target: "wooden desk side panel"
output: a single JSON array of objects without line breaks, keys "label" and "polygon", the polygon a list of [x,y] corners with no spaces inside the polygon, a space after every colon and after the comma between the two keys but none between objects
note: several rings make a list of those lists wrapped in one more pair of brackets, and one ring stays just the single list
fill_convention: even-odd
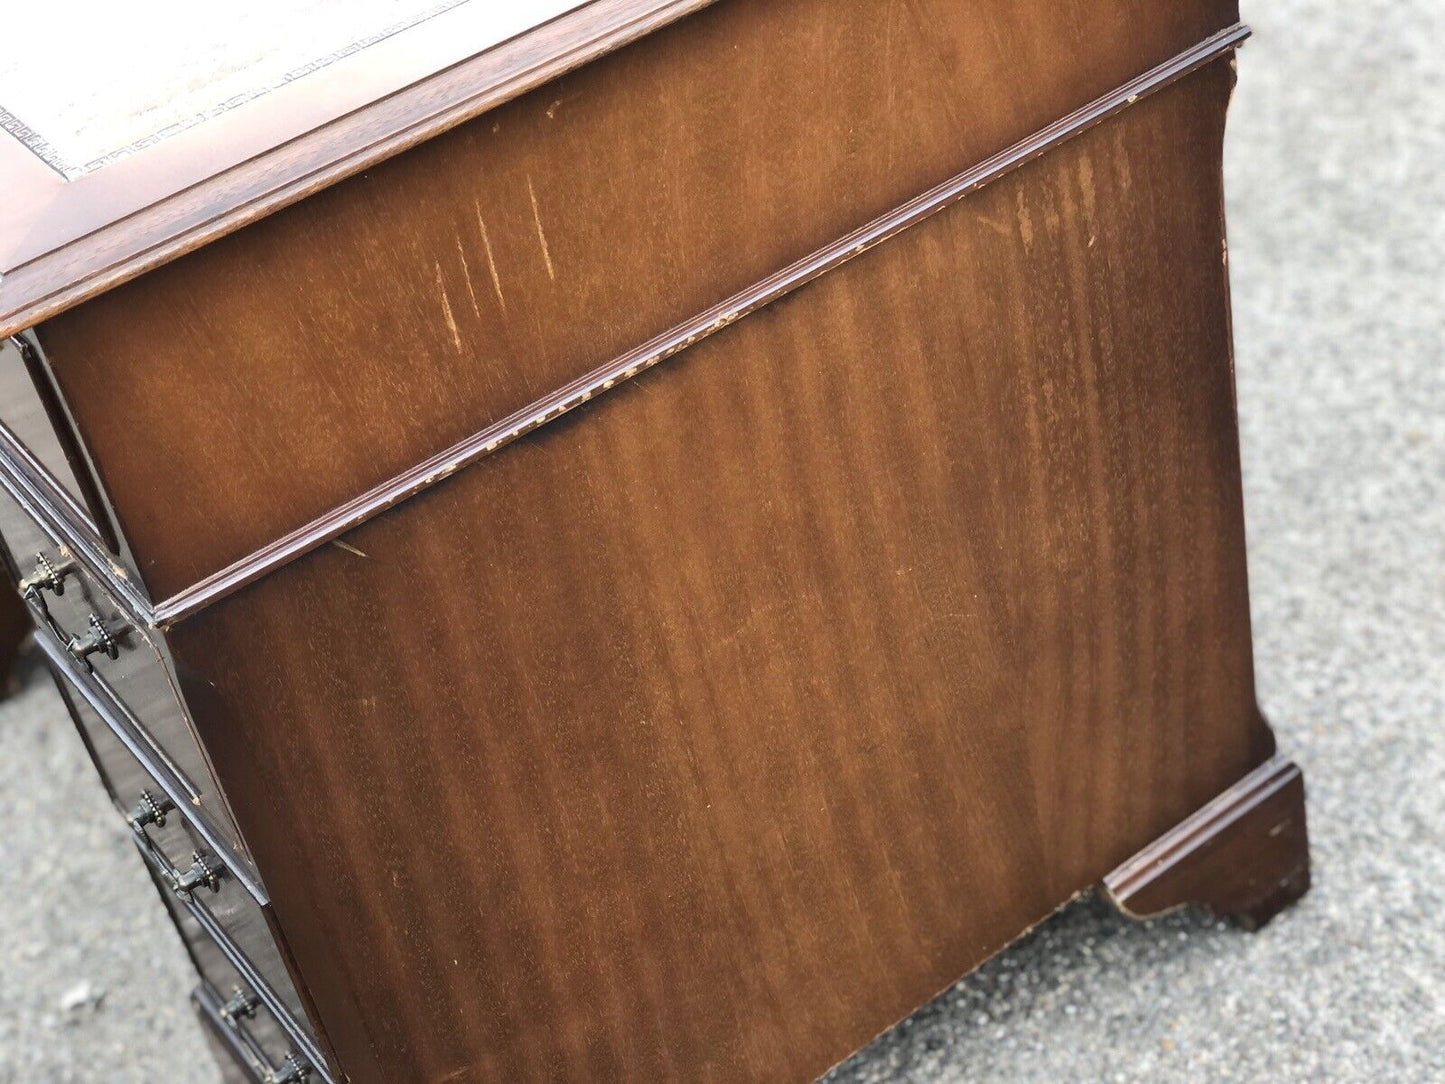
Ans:
[{"label": "wooden desk side panel", "polygon": [[807,1081],[913,1009],[1266,759],[1273,744],[1255,709],[1222,231],[1219,152],[1231,68],[1216,64],[716,336],[180,625],[170,633],[198,718],[343,1068],[353,1081]]},{"label": "wooden desk side panel", "polygon": [[615,54],[43,325],[39,332],[104,479],[154,599],[172,594],[995,153],[1236,21],[1234,0],[988,1],[984,3],[793,0],[762,4],[725,0]]}]

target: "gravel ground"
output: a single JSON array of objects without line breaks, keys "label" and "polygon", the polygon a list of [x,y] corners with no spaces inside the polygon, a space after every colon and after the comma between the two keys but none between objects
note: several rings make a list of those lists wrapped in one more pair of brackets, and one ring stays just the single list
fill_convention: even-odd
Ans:
[{"label": "gravel ground", "polygon": [[[1441,295],[1445,274],[1445,91],[1437,58],[1445,46],[1445,9],[1435,0],[1281,0],[1248,12],[1258,34],[1244,51],[1227,152],[1240,392],[1260,695],[1284,748],[1306,768],[1317,885],[1304,902],[1253,937],[1193,912],[1136,926],[1094,900],[1076,904],[837,1070],[829,1084],[1122,1081],[1445,1081],[1445,605],[1445,376]],[[0,706],[0,1051],[0,1083],[214,1081],[215,1075],[181,992],[189,987],[181,952],[51,690],[33,674],[19,697]]]}]

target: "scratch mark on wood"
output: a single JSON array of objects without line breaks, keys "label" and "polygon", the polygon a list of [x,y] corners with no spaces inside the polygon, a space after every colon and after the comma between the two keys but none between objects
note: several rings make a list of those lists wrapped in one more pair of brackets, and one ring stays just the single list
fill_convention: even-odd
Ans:
[{"label": "scratch mark on wood", "polygon": [[465,283],[475,315],[480,319],[481,315],[474,289],[469,267],[461,241],[459,236],[456,240],[456,246],[463,269]]},{"label": "scratch mark on wood", "polygon": [[1017,193],[1016,205],[1019,228],[1026,250],[1032,248],[1035,235],[1033,221],[1026,202],[1024,192],[1021,187]]},{"label": "scratch mark on wood", "polygon": [[531,177],[527,176],[527,185],[536,229],[547,270],[550,278],[555,281],[556,277],[554,267],[540,217],[538,202]]},{"label": "scratch mark on wood", "polygon": [[332,539],[330,544],[344,551],[359,557],[365,558],[369,555],[359,549],[339,539]]},{"label": "scratch mark on wood", "polygon": [[1002,236],[1013,236],[1016,231],[1012,226],[985,215],[978,215],[977,220],[990,228]]},{"label": "scratch mark on wood", "polygon": [[435,267],[437,283],[445,321],[449,330],[455,346],[458,352],[462,352],[462,342],[445,287],[442,271],[439,263],[435,263]]},{"label": "scratch mark on wood", "polygon": [[501,308],[504,313],[507,308],[497,268],[486,225],[481,213],[481,207],[477,205],[476,210],[478,223],[490,274],[496,295]]}]

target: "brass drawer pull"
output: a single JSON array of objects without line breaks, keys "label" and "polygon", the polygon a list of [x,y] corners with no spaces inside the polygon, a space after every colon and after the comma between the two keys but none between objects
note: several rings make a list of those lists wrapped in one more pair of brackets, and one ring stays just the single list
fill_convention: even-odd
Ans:
[{"label": "brass drawer pull", "polygon": [[112,660],[118,659],[119,649],[116,635],[123,634],[123,630],[119,633],[113,633],[96,613],[91,613],[88,618],[88,631],[85,635],[72,637],[67,644],[67,649],[76,659],[89,665],[89,657],[94,654],[102,653]]},{"label": "brass drawer pull", "polygon": [[165,796],[157,796],[147,789],[142,791],[128,819],[133,829],[139,831],[152,824],[162,828],[166,825],[167,814],[175,810],[175,804]]},{"label": "brass drawer pull", "polygon": [[233,1024],[242,1019],[248,1019],[254,1017],[261,1001],[258,995],[247,992],[239,986],[234,986],[231,998],[219,1008],[219,1012],[223,1019]]},{"label": "brass drawer pull", "polygon": [[[59,598],[65,594],[67,576],[78,573],[76,562],[68,558],[51,558],[42,552],[35,555],[33,571],[17,583],[22,598],[30,603],[36,618],[51,630],[75,659],[89,666],[89,657],[99,652],[114,660],[119,656],[119,641],[130,627],[122,621],[109,626],[94,610],[88,615],[87,630],[83,635],[68,636],[52,616],[45,595],[47,591]],[[82,595],[87,594],[82,584]]]},{"label": "brass drawer pull", "polygon": [[219,891],[221,877],[225,874],[226,868],[219,859],[199,851],[194,851],[192,855],[192,865],[183,872],[177,867],[167,865],[162,871],[163,876],[176,895],[184,899],[191,897],[196,891],[203,887],[214,893]]},{"label": "brass drawer pull", "polygon": [[75,563],[68,559],[55,564],[44,553],[36,553],[35,558],[35,566],[31,575],[20,580],[18,586],[23,598],[42,601],[40,592],[48,590],[57,596],[63,596],[65,591],[65,578],[76,570]]},{"label": "brass drawer pull", "polygon": [[127,819],[139,846],[152,860],[160,878],[182,901],[189,901],[199,889],[205,888],[214,893],[219,891],[221,878],[229,872],[225,863],[214,855],[198,850],[193,851],[189,867],[183,870],[164,855],[146,831],[148,825],[164,826],[167,814],[175,809],[174,803],[164,798],[158,798],[148,790],[144,790]]},{"label": "brass drawer pull", "polygon": [[[66,641],[53,622],[45,623],[43,610],[31,600],[30,611],[37,624],[35,642],[80,706],[98,716],[98,726],[109,733],[138,765],[144,778],[139,784],[145,787],[127,815],[137,841],[149,857],[154,848],[141,830],[152,824],[163,828],[173,812],[184,822],[194,838],[207,852],[217,855],[227,868],[228,876],[239,884],[258,906],[268,907],[270,898],[251,870],[245,856],[236,849],[236,843],[215,828],[210,811],[211,806],[166,749],[148,731],[146,722],[139,718],[101,672],[77,661],[66,648]],[[120,769],[126,778],[135,778],[130,767]],[[150,810],[139,804],[148,796]]]},{"label": "brass drawer pull", "polygon": [[311,1067],[302,1061],[294,1054],[288,1053],[280,1069],[268,1072],[268,1084],[303,1084],[311,1076]]},{"label": "brass drawer pull", "polygon": [[[234,941],[230,929],[217,918],[201,889],[221,894],[215,904],[230,910],[237,901],[226,896],[233,891],[222,881],[242,883],[242,878],[215,856],[199,850],[192,853],[190,866],[184,870],[170,861],[147,830],[157,811],[163,818],[176,808],[164,799],[143,791],[129,819],[134,842],[159,886],[172,892],[199,926],[198,934],[208,939],[238,978],[227,1001],[206,981],[195,994],[198,1007],[238,1053],[245,1052],[254,1077],[266,1084],[310,1084],[313,1080],[331,1084],[324,1057],[294,1011],[279,994],[266,973],[258,969],[244,950]],[[266,1053],[245,1022],[255,1018],[274,1021],[285,1037],[286,1046]]]}]

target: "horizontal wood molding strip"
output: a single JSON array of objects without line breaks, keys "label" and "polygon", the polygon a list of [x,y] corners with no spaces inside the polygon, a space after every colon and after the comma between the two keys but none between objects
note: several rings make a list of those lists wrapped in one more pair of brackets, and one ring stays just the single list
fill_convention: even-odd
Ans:
[{"label": "horizontal wood molding strip", "polygon": [[1235,24],[914,199],[522,409],[308,523],[156,605],[148,612],[149,625],[163,627],[175,624],[440,481],[451,474],[523,436],[854,258],[1140,100],[1231,52],[1251,34],[1247,25]]}]

